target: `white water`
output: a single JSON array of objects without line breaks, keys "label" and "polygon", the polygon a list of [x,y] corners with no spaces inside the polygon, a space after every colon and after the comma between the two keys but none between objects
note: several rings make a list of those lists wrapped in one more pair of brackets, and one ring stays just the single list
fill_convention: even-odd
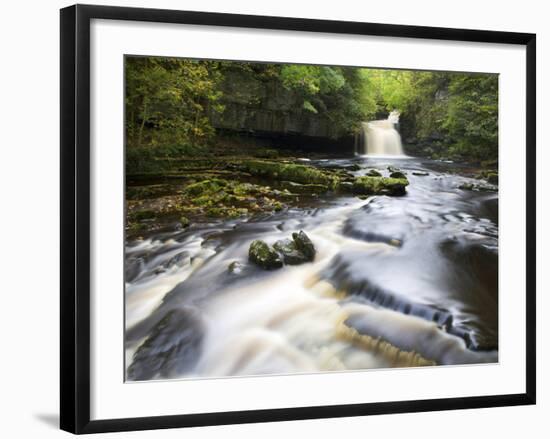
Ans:
[{"label": "white water", "polygon": [[[126,291],[127,366],[133,363],[137,349],[149,339],[150,347],[137,364],[138,372],[130,380],[264,375],[381,368],[497,362],[498,351],[471,351],[461,337],[450,331],[470,322],[483,324],[484,309],[495,309],[492,304],[475,306],[481,296],[485,304],[491,297],[472,286],[473,302],[462,292],[469,289],[469,258],[463,271],[454,271],[462,260],[452,256],[449,261],[439,252],[441,242],[450,234],[477,242],[485,236],[475,234],[491,226],[490,221],[467,214],[471,194],[455,189],[461,177],[411,176],[411,185],[405,198],[373,197],[366,201],[349,200],[305,214],[290,211],[275,218],[186,230],[183,239],[176,234],[168,240],[149,239],[127,248],[127,259],[143,257],[143,265],[128,281]],[[248,246],[253,239],[262,239],[270,244],[302,228],[316,245],[317,253],[314,262],[269,272],[259,270],[247,264]],[[174,319],[165,326],[166,332],[154,335],[157,323],[170,309],[179,309],[183,319],[197,315],[201,325],[192,326],[198,320],[189,318],[189,332],[200,334],[200,351],[185,356],[187,338],[177,338],[182,329]],[[374,166],[383,171],[393,162],[378,157],[362,159],[361,174]],[[384,287],[374,297],[357,290],[366,278],[371,285]],[[157,356],[182,352],[157,371]],[[235,260],[243,265],[241,274],[229,274],[227,267]],[[388,243],[379,236],[394,238],[404,243],[398,247]],[[453,326],[446,326],[446,317],[439,319],[438,314],[453,314]],[[143,330],[135,329],[152,318],[151,324]],[[474,272],[472,285],[480,283]],[[419,163],[405,170],[418,169]],[[458,289],[455,279],[465,287]],[[188,367],[177,369],[187,361]]]},{"label": "white water", "polygon": [[366,122],[362,122],[363,134],[363,140],[359,153],[362,155],[389,156],[399,156],[403,155],[403,150],[400,135],[395,127],[399,120],[399,113],[393,110],[386,120],[381,120]]}]

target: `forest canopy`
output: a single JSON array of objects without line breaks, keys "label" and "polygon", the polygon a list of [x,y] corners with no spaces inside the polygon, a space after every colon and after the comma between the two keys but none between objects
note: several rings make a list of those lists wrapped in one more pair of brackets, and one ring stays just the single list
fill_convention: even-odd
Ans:
[{"label": "forest canopy", "polygon": [[228,130],[269,133],[297,133],[312,137],[340,138],[358,134],[364,121],[385,118],[390,111],[397,110],[401,114],[400,127],[405,146],[425,145],[441,154],[473,160],[497,159],[498,150],[498,76],[494,74],[481,74],[374,69],[349,67],[219,61],[148,57],[127,57],[125,63],[126,136],[128,149],[151,150],[157,148],[175,148],[182,152],[203,149],[218,139],[219,132]]}]

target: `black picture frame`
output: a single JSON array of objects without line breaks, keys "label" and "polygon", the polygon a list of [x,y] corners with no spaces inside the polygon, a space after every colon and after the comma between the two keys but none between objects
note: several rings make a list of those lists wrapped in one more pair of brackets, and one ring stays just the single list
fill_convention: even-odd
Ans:
[{"label": "black picture frame", "polygon": [[[61,10],[61,61],[60,65],[61,105],[60,119],[61,125],[61,231],[60,364],[60,425],[62,429],[76,434],[136,430],[294,420],[410,412],[416,412],[536,404],[536,340],[535,303],[536,267],[536,186],[536,150],[536,38],[535,34],[322,20],[119,7],[75,5]],[[469,397],[275,409],[143,417],[138,418],[91,420],[90,415],[90,117],[90,23],[92,19],[119,20],[300,31],[455,41],[511,44],[526,46],[526,156],[527,160],[526,229],[526,359],[525,393]]]}]

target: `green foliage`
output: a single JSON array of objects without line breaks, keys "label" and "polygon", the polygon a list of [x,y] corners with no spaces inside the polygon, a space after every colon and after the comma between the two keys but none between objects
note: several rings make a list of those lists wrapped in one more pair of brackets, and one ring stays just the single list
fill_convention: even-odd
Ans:
[{"label": "green foliage", "polygon": [[161,173],[170,170],[174,164],[173,160],[182,157],[190,157],[198,155],[204,152],[205,148],[201,146],[184,144],[176,145],[167,144],[159,146],[149,146],[133,147],[129,145],[126,151],[126,171],[128,175],[139,174]]},{"label": "green foliage", "polygon": [[128,145],[132,147],[153,146],[162,146],[168,144],[199,143],[214,134],[208,116],[209,111],[222,111],[223,109],[218,103],[220,96],[217,86],[222,78],[219,69],[219,63],[208,61],[183,60],[174,58],[128,57],[125,63],[126,97],[126,132]]},{"label": "green foliage", "polygon": [[302,108],[307,111],[321,116],[327,119],[335,131],[340,135],[355,133],[359,131],[359,123],[367,119],[374,114],[376,105],[369,92],[369,79],[364,77],[361,69],[340,67],[301,65],[282,65],[280,72],[280,81],[287,90],[294,92],[302,103]]},{"label": "green foliage", "polygon": [[328,127],[326,136],[339,137],[360,132],[360,122],[374,119],[395,110],[401,112],[401,130],[404,138],[435,145],[440,155],[458,155],[481,160],[496,159],[498,147],[498,75],[373,69],[347,67],[195,60],[151,57],[127,57],[125,62],[127,163],[128,168],[136,172],[158,172],[165,168],[169,159],[192,155],[205,148],[215,135],[214,125],[228,111],[229,128],[247,129],[246,120],[262,120],[263,125],[275,130],[289,119],[302,121],[298,125]]},{"label": "green foliage", "polygon": [[305,184],[320,184],[329,187],[334,187],[337,182],[337,177],[310,166],[268,161],[256,160],[250,160],[242,163],[241,168],[245,171],[253,175],[276,180],[289,181]]},{"label": "green foliage", "polygon": [[415,138],[419,141],[433,141],[443,155],[456,155],[471,159],[485,160],[498,157],[498,75],[439,72],[367,70],[366,76],[370,76],[376,91],[378,106],[388,111],[397,110],[401,113],[401,119],[405,136]]},{"label": "green foliage", "polygon": [[483,159],[497,158],[498,150],[498,77],[494,75],[481,75],[458,75],[452,78],[449,87],[448,113],[443,126],[454,141],[452,151],[461,155],[468,155]]}]

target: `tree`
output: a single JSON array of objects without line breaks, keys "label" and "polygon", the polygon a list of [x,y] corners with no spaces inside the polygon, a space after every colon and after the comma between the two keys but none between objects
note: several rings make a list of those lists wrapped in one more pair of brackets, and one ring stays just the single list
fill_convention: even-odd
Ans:
[{"label": "tree", "polygon": [[126,126],[128,145],[137,147],[184,143],[189,142],[200,142],[213,134],[208,115],[208,111],[223,111],[218,102],[221,94],[216,88],[221,78],[218,62],[185,60],[169,58],[131,57],[126,59],[125,68],[126,90]]}]

